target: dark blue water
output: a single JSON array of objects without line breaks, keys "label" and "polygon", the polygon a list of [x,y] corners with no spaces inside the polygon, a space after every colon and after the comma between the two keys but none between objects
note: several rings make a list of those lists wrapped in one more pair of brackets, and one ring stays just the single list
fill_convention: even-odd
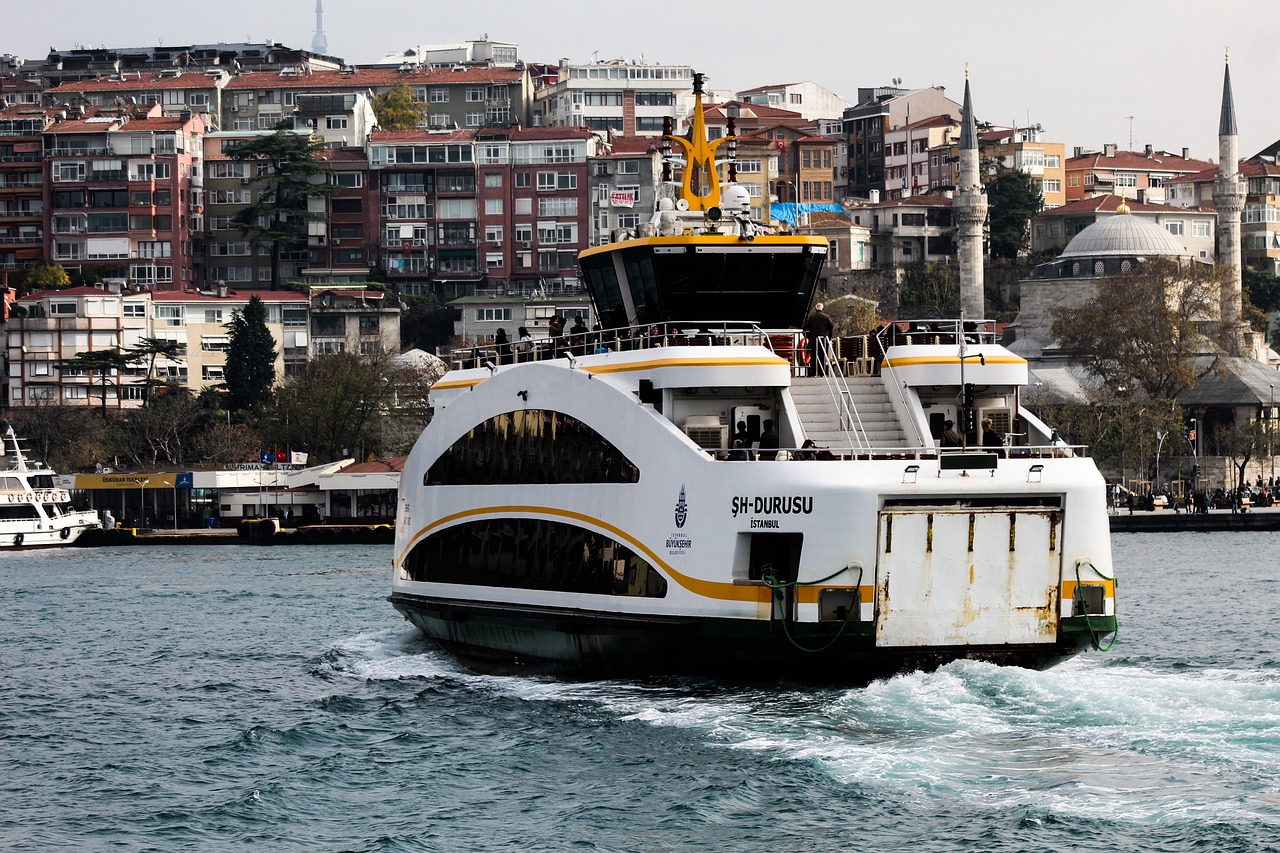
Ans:
[{"label": "dark blue water", "polygon": [[855,689],[735,686],[696,680],[583,683],[471,675],[416,635],[388,605],[388,547],[88,549],[0,555],[0,847],[9,850],[570,850],[597,851],[1048,850],[1280,850],[1280,587],[1276,536],[1263,534],[1117,536],[1123,634],[1110,654],[1093,653],[1044,673],[965,663]]}]

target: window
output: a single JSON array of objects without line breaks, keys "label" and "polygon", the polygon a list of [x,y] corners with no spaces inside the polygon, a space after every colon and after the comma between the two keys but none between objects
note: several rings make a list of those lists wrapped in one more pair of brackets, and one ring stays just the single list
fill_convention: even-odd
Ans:
[{"label": "window", "polygon": [[565,217],[578,216],[578,199],[571,197],[566,198],[538,198],[538,216],[543,217]]},{"label": "window", "polygon": [[363,175],[359,172],[337,172],[332,177],[332,181],[334,185],[346,188],[359,188],[363,186]]},{"label": "window", "polygon": [[137,302],[126,302],[123,306],[123,317],[128,318],[138,318],[145,319],[147,307],[145,303]]},{"label": "window", "polygon": [[484,87],[468,87],[466,90],[466,101],[472,103],[479,102],[483,102],[485,98]]},{"label": "window", "polygon": [[487,188],[498,188],[502,186],[502,173],[498,172],[490,172],[484,174],[484,186]]},{"label": "window", "polygon": [[486,215],[501,215],[503,211],[503,199],[499,198],[487,198],[484,203],[485,209],[484,211]]},{"label": "window", "polygon": [[183,326],[185,322],[184,317],[184,306],[154,305],[155,317],[159,325],[169,326],[174,327]]},{"label": "window", "polygon": [[578,184],[576,172],[538,172],[538,191],[571,190],[576,189]]},{"label": "window", "polygon": [[358,214],[362,212],[362,198],[357,197],[353,198],[334,198],[331,202],[331,211],[335,214]]},{"label": "window", "polygon": [[526,171],[515,172],[515,186],[518,188],[527,188],[531,186],[531,172]]},{"label": "window", "polygon": [[1061,192],[1061,181],[1056,179],[1046,179],[1041,182],[1042,188],[1042,194]]},{"label": "window", "polygon": [[590,594],[662,598],[667,594],[667,580],[643,558],[610,536],[569,523],[538,518],[469,520],[431,534],[415,546],[403,563],[412,580]]},{"label": "window", "polygon": [[201,380],[207,382],[222,382],[225,378],[225,365],[217,364],[207,364],[201,366]]},{"label": "window", "polygon": [[1198,237],[1209,237],[1211,233],[1210,223],[1206,221],[1196,221],[1192,223],[1193,231],[1193,236]]},{"label": "window", "polygon": [[359,318],[358,333],[362,336],[376,336],[380,334],[380,318],[376,315],[361,315]]},{"label": "window", "polygon": [[483,125],[485,116],[484,112],[467,112],[465,120],[466,127],[479,127]]},{"label": "window", "polygon": [[1180,220],[1170,220],[1165,222],[1165,227],[1173,236],[1183,236],[1185,233],[1184,221]]},{"label": "window", "polygon": [[485,231],[485,240],[490,243],[500,245],[503,240],[503,226],[486,226]]},{"label": "window", "polygon": [[1116,173],[1115,178],[1115,187],[1127,187],[1132,188],[1137,186],[1137,175],[1134,173]]},{"label": "window", "polygon": [[347,129],[348,125],[348,118],[345,116],[326,116],[325,121],[326,129],[334,130],[337,129]]},{"label": "window", "polygon": [[447,103],[449,100],[449,91],[444,88],[431,88],[429,91],[429,103]]},{"label": "window", "polygon": [[595,430],[572,416],[548,410],[519,410],[503,413],[477,425],[435,460],[424,479],[424,485],[465,485],[480,483],[501,485],[563,483],[636,483],[639,478],[638,468]]},{"label": "window", "polygon": [[512,310],[508,308],[483,307],[475,309],[475,320],[485,322],[510,321],[512,318]]}]

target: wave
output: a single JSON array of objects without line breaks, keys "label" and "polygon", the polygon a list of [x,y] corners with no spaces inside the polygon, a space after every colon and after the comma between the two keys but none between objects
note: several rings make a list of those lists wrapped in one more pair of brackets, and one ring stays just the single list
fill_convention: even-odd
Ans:
[{"label": "wave", "polygon": [[364,633],[335,645],[322,668],[330,675],[377,681],[412,679],[446,682],[452,688],[533,703],[592,704],[614,720],[693,733],[710,745],[813,766],[837,784],[912,801],[942,796],[978,809],[1014,809],[1032,820],[1082,818],[1161,824],[1187,820],[1280,826],[1280,675],[1270,671],[1226,668],[1156,669],[1115,658],[1086,655],[1044,672],[959,661],[934,672],[902,675],[855,689],[740,686],[696,679],[578,682],[471,674],[413,629]]}]

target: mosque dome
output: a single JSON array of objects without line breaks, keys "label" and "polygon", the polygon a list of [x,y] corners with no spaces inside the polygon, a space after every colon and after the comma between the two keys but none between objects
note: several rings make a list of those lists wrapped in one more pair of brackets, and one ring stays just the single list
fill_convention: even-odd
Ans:
[{"label": "mosque dome", "polygon": [[1160,256],[1186,257],[1189,253],[1179,241],[1163,227],[1149,220],[1127,213],[1127,207],[1122,207],[1120,214],[1099,220],[1081,231],[1071,240],[1061,254],[1059,259],[1122,257],[1130,258]]}]

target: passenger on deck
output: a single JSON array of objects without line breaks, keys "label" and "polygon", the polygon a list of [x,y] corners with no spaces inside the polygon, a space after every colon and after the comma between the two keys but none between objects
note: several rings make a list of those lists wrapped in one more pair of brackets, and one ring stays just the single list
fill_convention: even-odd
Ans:
[{"label": "passenger on deck", "polygon": [[740,441],[743,447],[749,446],[752,440],[745,421],[739,421],[736,426],[735,432],[733,436],[733,441]]},{"label": "passenger on deck", "polygon": [[728,455],[728,461],[750,461],[751,457],[750,451],[747,450],[743,442],[739,440],[735,440]]},{"label": "passenger on deck", "polygon": [[526,327],[518,327],[518,339],[514,345],[516,354],[517,360],[521,362],[529,361],[533,350],[533,341]]},{"label": "passenger on deck", "polygon": [[960,435],[955,429],[954,421],[949,419],[944,421],[944,430],[941,437],[941,447],[961,447],[963,442]]},{"label": "passenger on deck", "polygon": [[763,425],[763,431],[760,437],[758,445],[759,451],[758,458],[763,461],[774,461],[777,457],[777,450],[780,446],[780,439],[772,420],[764,420]]},{"label": "passenger on deck", "polygon": [[503,365],[511,363],[511,344],[503,327],[496,330],[494,342],[498,357],[498,363]]},{"label": "passenger on deck", "polygon": [[825,357],[827,347],[834,328],[833,321],[824,311],[824,303],[817,303],[803,325],[808,341],[809,355],[808,376],[827,375],[826,364],[819,364],[819,359]]},{"label": "passenger on deck", "polygon": [[992,418],[984,418],[982,421],[982,447],[990,449],[1003,450],[1003,440],[999,434],[994,428]]},{"label": "passenger on deck", "polygon": [[554,358],[558,357],[565,352],[564,331],[564,318],[558,315],[551,317],[548,325],[548,329],[550,341],[550,357]]}]

